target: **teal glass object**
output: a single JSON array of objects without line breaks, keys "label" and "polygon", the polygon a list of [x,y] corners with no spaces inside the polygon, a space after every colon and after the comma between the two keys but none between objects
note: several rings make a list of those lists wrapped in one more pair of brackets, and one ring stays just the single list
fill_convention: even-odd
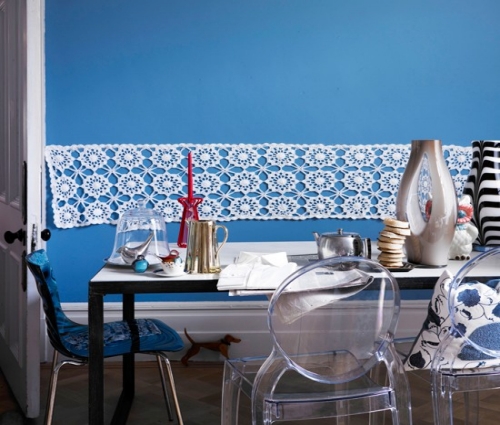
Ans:
[{"label": "teal glass object", "polygon": [[144,256],[141,255],[137,257],[137,258],[132,264],[133,270],[137,273],[144,273],[147,269],[149,265],[148,261],[146,260]]}]

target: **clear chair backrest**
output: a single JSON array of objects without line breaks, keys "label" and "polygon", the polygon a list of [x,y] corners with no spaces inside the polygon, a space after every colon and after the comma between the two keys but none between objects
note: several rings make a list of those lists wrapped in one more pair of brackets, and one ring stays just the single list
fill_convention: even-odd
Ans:
[{"label": "clear chair backrest", "polygon": [[457,355],[460,360],[486,360],[490,357],[500,358],[500,248],[496,248],[480,254],[466,263],[459,271],[451,282],[448,298],[448,306],[450,314],[451,326],[450,332],[456,337],[461,346],[460,351]]},{"label": "clear chair backrest", "polygon": [[400,298],[397,282],[391,273],[377,262],[360,257],[334,257],[311,264],[298,270],[284,281],[273,295],[269,307],[268,323],[276,350],[300,373],[319,382],[338,383],[350,381],[364,374],[380,361],[393,337],[399,316]]}]

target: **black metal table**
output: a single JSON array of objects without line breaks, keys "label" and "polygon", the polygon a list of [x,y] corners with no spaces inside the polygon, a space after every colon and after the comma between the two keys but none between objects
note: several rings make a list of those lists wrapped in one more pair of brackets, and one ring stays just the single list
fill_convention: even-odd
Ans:
[{"label": "black metal table", "polygon": [[[88,306],[89,320],[89,425],[104,424],[104,384],[103,375],[104,369],[103,344],[104,306],[104,296],[112,294],[121,294],[123,306],[123,320],[132,320],[135,316],[135,294],[148,293],[200,293],[217,291],[217,275],[188,275],[178,278],[159,278],[148,274],[140,275],[136,274],[130,269],[105,266],[95,275],[89,283],[89,302]],[[134,363],[134,354],[123,355],[123,388],[111,424],[124,424],[128,416],[134,395],[135,378]]]},{"label": "black metal table", "polygon": [[[103,351],[104,296],[114,294],[122,294],[123,320],[132,320],[135,316],[135,294],[174,293],[198,293],[217,292],[218,274],[186,275],[176,278],[161,278],[150,273],[140,274],[135,273],[128,267],[114,267],[106,265],[89,282],[88,312],[89,316],[89,425],[104,425],[104,382],[103,378],[104,366]],[[239,251],[269,252],[285,251],[295,255],[314,252],[316,246],[314,242],[269,242],[265,243],[228,243],[221,257],[221,264],[231,264]],[[116,424],[125,423],[134,397],[134,354],[127,354],[123,360],[123,389],[111,423]],[[394,272],[401,290],[416,289],[432,289],[437,279],[445,268],[415,268],[408,272]],[[463,261],[450,262],[449,268],[454,274],[465,262]]]}]

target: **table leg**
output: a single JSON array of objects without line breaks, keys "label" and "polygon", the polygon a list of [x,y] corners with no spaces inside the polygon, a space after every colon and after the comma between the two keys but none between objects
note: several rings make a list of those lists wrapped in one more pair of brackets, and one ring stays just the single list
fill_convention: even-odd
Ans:
[{"label": "table leg", "polygon": [[[123,383],[124,391],[129,395],[131,404],[135,391],[135,362],[134,353],[123,356]],[[135,298],[134,294],[123,294],[123,320],[134,320],[135,316]]]},{"label": "table leg", "polygon": [[[122,368],[122,392],[114,413],[111,423],[111,425],[124,424],[126,423],[133,401],[135,390],[135,364],[134,353],[123,355]],[[135,316],[134,306],[135,298],[134,294],[123,294],[123,301],[122,308],[123,320],[133,320]]]},{"label": "table leg", "polygon": [[89,289],[88,321],[89,323],[89,425],[103,425],[104,417],[104,393],[103,370],[103,354],[104,350],[103,343],[103,295],[93,293],[90,284]]}]

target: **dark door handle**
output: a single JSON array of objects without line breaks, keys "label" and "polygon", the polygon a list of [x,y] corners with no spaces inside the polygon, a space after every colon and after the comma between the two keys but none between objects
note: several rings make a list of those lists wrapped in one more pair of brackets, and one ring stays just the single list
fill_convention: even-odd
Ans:
[{"label": "dark door handle", "polygon": [[4,235],[5,240],[8,244],[12,244],[15,240],[19,240],[20,241],[24,244],[26,239],[26,232],[22,229],[20,229],[16,232],[6,231]]},{"label": "dark door handle", "polygon": [[48,241],[51,237],[51,233],[49,229],[44,229],[41,233],[41,237],[43,241]]}]

